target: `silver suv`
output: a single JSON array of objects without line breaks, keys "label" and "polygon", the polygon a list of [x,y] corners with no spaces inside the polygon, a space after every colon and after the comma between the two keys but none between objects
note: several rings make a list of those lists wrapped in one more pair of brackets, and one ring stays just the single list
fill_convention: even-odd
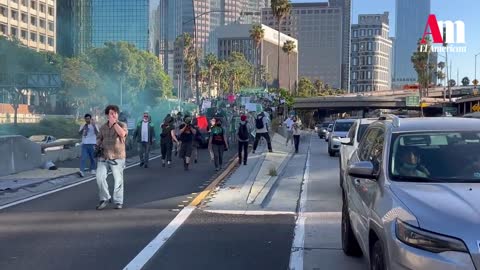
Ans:
[{"label": "silver suv", "polygon": [[344,181],[342,219],[342,248],[347,255],[359,255],[363,253],[369,262],[370,268],[382,270],[429,269],[441,270],[454,269],[480,269],[480,120],[460,118],[426,118],[400,119],[393,116],[370,124],[358,148],[353,154],[348,164],[348,174]]}]

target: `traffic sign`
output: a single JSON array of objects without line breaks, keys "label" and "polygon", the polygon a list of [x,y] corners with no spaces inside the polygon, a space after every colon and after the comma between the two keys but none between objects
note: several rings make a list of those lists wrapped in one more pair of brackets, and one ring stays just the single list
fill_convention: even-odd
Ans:
[{"label": "traffic sign", "polygon": [[405,102],[406,100],[406,106],[409,107],[418,107],[420,103],[420,97],[418,95],[415,95],[411,96],[407,96]]}]

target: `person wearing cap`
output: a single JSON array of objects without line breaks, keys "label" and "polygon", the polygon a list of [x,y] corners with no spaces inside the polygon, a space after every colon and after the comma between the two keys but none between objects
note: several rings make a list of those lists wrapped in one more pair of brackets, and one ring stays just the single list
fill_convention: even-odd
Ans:
[{"label": "person wearing cap", "polygon": [[143,116],[143,120],[138,122],[134,134],[134,139],[138,144],[138,149],[140,157],[140,167],[148,168],[150,150],[155,141],[155,130],[153,125],[151,122],[151,118],[148,112],[144,112]]},{"label": "person wearing cap", "polygon": [[167,163],[169,168],[171,167],[172,157],[173,144],[174,142],[178,145],[178,141],[176,137],[173,117],[172,117],[168,115],[165,119],[164,122],[161,126],[162,132],[160,135],[160,141],[162,160],[162,166],[165,167]]},{"label": "person wearing cap", "polygon": [[251,130],[247,120],[247,116],[245,115],[241,115],[240,119],[240,123],[239,123],[237,136],[238,144],[238,150],[239,164],[244,163],[242,164],[247,165],[248,155],[248,148],[250,136],[250,130]]},{"label": "person wearing cap", "polygon": [[193,147],[193,142],[196,131],[193,127],[192,124],[192,120],[189,116],[184,119],[184,124],[179,125],[179,138],[181,142],[180,147],[179,156],[183,159],[184,163],[184,168],[187,172],[189,169],[190,161],[192,153]]}]

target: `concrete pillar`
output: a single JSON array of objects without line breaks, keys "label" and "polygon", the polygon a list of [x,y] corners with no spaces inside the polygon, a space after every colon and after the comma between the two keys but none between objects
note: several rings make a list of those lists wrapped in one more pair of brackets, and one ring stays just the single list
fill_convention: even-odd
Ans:
[{"label": "concrete pillar", "polygon": [[56,105],[57,99],[56,94],[52,94],[51,96],[50,94],[50,105],[52,110],[55,111],[56,107],[57,103]]},{"label": "concrete pillar", "polygon": [[36,92],[34,94],[34,106],[38,106],[40,105],[40,101],[39,94],[40,93]]}]

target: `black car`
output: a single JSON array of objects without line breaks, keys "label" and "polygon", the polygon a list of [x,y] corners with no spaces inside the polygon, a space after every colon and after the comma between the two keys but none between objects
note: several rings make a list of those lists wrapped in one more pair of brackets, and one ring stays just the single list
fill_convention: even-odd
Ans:
[{"label": "black car", "polygon": [[320,139],[326,138],[327,130],[328,126],[332,123],[328,122],[325,122],[321,124],[318,129],[318,134],[319,138],[322,138]]}]

